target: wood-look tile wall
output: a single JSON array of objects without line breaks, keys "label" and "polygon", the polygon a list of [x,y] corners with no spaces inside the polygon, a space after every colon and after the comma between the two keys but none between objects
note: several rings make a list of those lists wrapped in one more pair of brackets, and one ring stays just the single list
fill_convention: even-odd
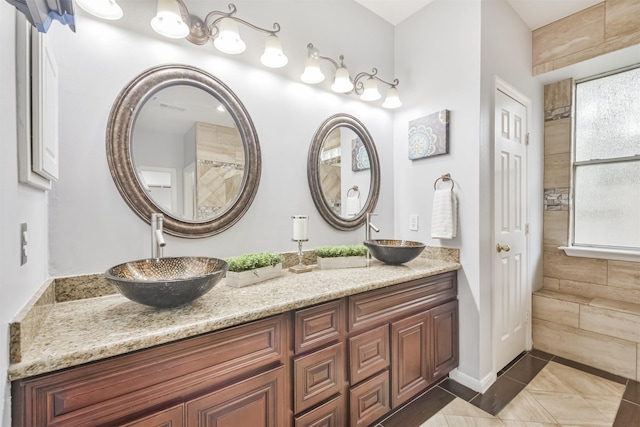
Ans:
[{"label": "wood-look tile wall", "polygon": [[545,194],[544,229],[543,233],[544,245],[543,271],[544,275],[543,288],[594,298],[607,298],[640,304],[640,263],[588,258],[569,257],[557,247],[569,244],[569,211],[571,156],[571,111],[573,83],[571,78],[545,86],[544,184]]},{"label": "wood-look tile wall", "polygon": [[533,76],[562,68],[597,56],[640,43],[640,0],[608,0],[533,31],[533,51],[532,56]]},{"label": "wood-look tile wall", "polygon": [[533,331],[534,347],[630,378],[640,379],[640,263],[588,258],[570,257],[557,247],[569,244],[569,204],[571,157],[571,110],[573,82],[569,79],[545,86],[545,114],[544,203],[543,290],[536,292],[533,298]]}]

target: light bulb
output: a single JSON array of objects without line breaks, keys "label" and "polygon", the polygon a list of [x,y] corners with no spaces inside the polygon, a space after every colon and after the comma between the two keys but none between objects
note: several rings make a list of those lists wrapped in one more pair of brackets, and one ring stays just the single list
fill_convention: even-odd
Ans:
[{"label": "light bulb", "polygon": [[354,86],[350,78],[349,73],[346,67],[342,66],[336,70],[335,78],[331,88],[334,92],[342,93],[346,93],[352,91]]},{"label": "light bulb", "polygon": [[246,45],[240,37],[237,24],[232,18],[223,18],[219,23],[219,32],[214,41],[214,46],[221,52],[229,54],[238,54],[244,52]]},{"label": "light bulb", "polygon": [[305,70],[301,76],[301,80],[306,83],[311,84],[315,84],[324,81],[325,76],[320,69],[319,61],[318,57],[308,56],[305,63]]},{"label": "light bulb", "polygon": [[115,0],[76,0],[77,5],[87,12],[99,18],[110,20],[117,20],[123,17],[123,12],[121,8]]},{"label": "light bulb", "polygon": [[265,50],[261,58],[261,62],[266,66],[272,68],[280,68],[285,66],[288,62],[288,58],[284,54],[282,50],[282,46],[280,40],[275,34],[271,34],[267,36],[265,44]]},{"label": "light bulb", "polygon": [[360,97],[361,100],[366,101],[374,101],[380,99],[381,97],[376,80],[372,77],[369,77],[364,84],[364,88],[363,92]]},{"label": "light bulb", "polygon": [[400,107],[402,104],[400,100],[397,88],[393,86],[387,91],[387,95],[382,105],[385,108],[389,108],[391,109]]},{"label": "light bulb", "polygon": [[179,4],[174,0],[158,0],[157,7],[157,14],[151,21],[152,28],[158,33],[166,37],[178,39],[186,37],[189,33],[189,27],[183,20]]}]

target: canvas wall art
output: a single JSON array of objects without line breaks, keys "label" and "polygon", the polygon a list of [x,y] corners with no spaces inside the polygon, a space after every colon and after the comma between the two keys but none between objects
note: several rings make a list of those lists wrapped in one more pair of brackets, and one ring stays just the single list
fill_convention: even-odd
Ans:
[{"label": "canvas wall art", "polygon": [[409,122],[408,137],[408,151],[409,159],[413,160],[435,156],[449,153],[449,110],[442,110]]},{"label": "canvas wall art", "polygon": [[358,171],[370,169],[370,164],[368,154],[365,146],[360,138],[356,138],[352,140],[352,171]]}]

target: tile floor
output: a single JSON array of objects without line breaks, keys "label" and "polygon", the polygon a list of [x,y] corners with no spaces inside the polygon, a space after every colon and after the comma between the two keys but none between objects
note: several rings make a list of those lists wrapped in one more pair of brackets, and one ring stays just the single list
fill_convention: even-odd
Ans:
[{"label": "tile floor", "polygon": [[640,382],[630,380],[543,352],[533,350],[520,356],[499,373],[497,381],[483,394],[479,394],[449,379],[445,380],[390,416],[380,421],[375,427],[549,427],[553,426],[572,427],[640,427]]}]

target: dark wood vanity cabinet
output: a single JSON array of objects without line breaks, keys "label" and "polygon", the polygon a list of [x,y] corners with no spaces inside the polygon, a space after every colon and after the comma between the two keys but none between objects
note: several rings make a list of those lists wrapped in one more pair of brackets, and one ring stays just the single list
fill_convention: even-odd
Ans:
[{"label": "dark wood vanity cabinet", "polygon": [[[225,414],[226,419],[241,420],[245,417],[255,426],[288,426],[291,415],[287,410],[290,397],[288,368],[289,344],[289,314],[277,316],[215,332],[34,378],[12,382],[13,425],[26,427],[41,426],[191,426],[206,425]],[[262,423],[254,423],[259,413],[266,413]]]},{"label": "dark wood vanity cabinet", "polygon": [[[458,364],[458,338],[457,283],[456,272],[451,272],[350,296],[340,300],[297,311],[294,332],[296,351],[295,366],[309,358],[315,362],[310,369],[294,368],[294,410],[297,426],[368,426],[447,375]],[[340,371],[337,366],[343,357],[341,350],[344,346],[345,374],[344,386],[340,386]],[[330,416],[336,419],[344,412],[348,419],[333,425],[328,422]],[[316,390],[315,400],[309,399],[311,382]],[[304,337],[313,337],[314,345],[297,345],[311,340]],[[346,322],[341,322],[342,312],[346,312]],[[307,419],[313,419],[315,423],[302,423]],[[313,416],[314,411],[320,409],[317,416]],[[337,405],[347,405],[344,410]]]},{"label": "dark wood vanity cabinet", "polygon": [[458,364],[458,316],[456,271],[358,294],[253,322],[61,371],[12,382],[13,426],[126,426],[130,427],[227,426],[278,427],[369,426],[449,373]]}]

